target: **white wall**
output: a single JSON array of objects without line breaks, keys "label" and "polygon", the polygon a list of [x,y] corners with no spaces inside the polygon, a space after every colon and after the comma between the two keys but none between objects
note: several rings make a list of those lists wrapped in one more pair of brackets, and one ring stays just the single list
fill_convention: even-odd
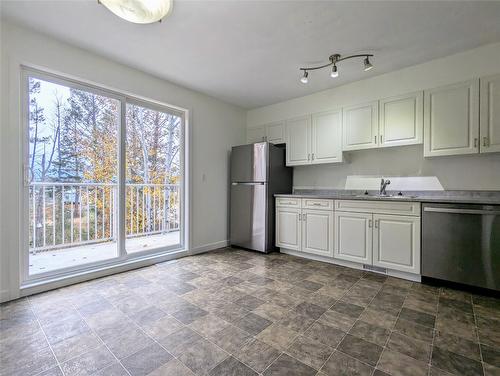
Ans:
[{"label": "white wall", "polygon": [[[450,56],[324,91],[272,105],[251,110],[247,114],[247,127],[253,127],[306,114],[338,108],[349,105],[419,90],[427,89],[486,75],[500,73],[500,44],[492,44]],[[294,168],[294,186],[343,188],[347,175],[360,175],[437,176],[445,189],[496,190],[500,190],[500,154],[440,157],[423,159],[423,145],[360,151],[345,153],[349,161],[340,165],[332,165],[302,166]],[[324,80],[330,79],[327,73]]]},{"label": "white wall", "polygon": [[188,109],[190,115],[189,124],[191,131],[191,201],[190,205],[191,229],[191,250],[225,245],[228,238],[228,159],[231,146],[245,142],[245,111],[240,108],[160,79],[16,25],[3,22],[1,32],[1,74],[2,104],[0,154],[0,195],[1,201],[0,224],[0,300],[9,296],[13,298],[18,294],[19,274],[19,237],[26,235],[20,233],[20,203],[19,185],[21,181],[20,136],[21,126],[19,112],[20,63],[48,69],[128,93]]}]

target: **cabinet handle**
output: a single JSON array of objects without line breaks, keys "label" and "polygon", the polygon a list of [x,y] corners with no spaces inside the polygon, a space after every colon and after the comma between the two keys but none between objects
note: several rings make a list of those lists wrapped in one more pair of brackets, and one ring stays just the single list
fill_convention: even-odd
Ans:
[{"label": "cabinet handle", "polygon": [[306,214],[302,214],[302,220],[305,221],[307,220],[307,218]]},{"label": "cabinet handle", "polygon": [[312,155],[312,160],[314,160],[315,156],[313,152]]},{"label": "cabinet handle", "polygon": [[477,148],[478,140],[478,138],[474,138],[474,147]]},{"label": "cabinet handle", "polygon": [[382,144],[383,142],[383,135],[380,135],[379,138],[380,143]]},{"label": "cabinet handle", "polygon": [[378,229],[378,221],[380,220],[375,220],[374,224],[376,229],[377,227]]},{"label": "cabinet handle", "polygon": [[302,219],[300,212],[299,215],[299,221],[303,220]]},{"label": "cabinet handle", "polygon": [[374,136],[374,142],[376,145],[377,141],[377,136]]},{"label": "cabinet handle", "polygon": [[308,162],[310,159],[310,154],[308,152]]},{"label": "cabinet handle", "polygon": [[372,226],[372,220],[370,219],[368,223],[368,227],[371,228]]},{"label": "cabinet handle", "polygon": [[485,147],[489,146],[489,141],[488,137],[483,137],[483,146],[485,146]]}]

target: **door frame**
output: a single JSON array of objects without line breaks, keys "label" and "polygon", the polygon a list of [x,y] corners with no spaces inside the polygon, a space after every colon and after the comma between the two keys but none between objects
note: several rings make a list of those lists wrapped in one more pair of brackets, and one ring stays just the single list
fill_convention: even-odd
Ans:
[{"label": "door frame", "polygon": [[[145,261],[154,257],[164,258],[170,254],[186,251],[190,245],[189,229],[190,225],[190,218],[188,214],[190,194],[189,185],[190,172],[189,157],[189,110],[150,99],[134,95],[76,78],[25,64],[19,64],[20,78],[20,170],[19,192],[21,200],[20,206],[19,247],[19,289],[48,284],[65,279],[69,280],[83,275],[134,263],[141,264]],[[117,257],[59,269],[30,276],[29,271],[29,203],[28,165],[29,155],[29,105],[28,80],[29,76],[49,82],[111,98],[120,101],[120,121],[118,127],[118,171],[117,175],[118,205],[116,209],[118,215],[117,230]],[[125,248],[126,233],[125,222],[126,215],[125,211],[126,135],[126,103],[134,104],[153,109],[174,114],[181,117],[181,146],[180,165],[183,177],[179,186],[180,201],[180,244],[167,247],[161,247],[141,252],[127,254]]]}]

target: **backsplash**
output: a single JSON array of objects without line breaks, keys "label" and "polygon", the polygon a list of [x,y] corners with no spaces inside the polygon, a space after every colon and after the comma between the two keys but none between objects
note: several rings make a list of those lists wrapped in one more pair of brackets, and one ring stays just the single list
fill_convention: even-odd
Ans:
[{"label": "backsplash", "polygon": [[[344,153],[346,162],[337,164],[330,164],[294,167],[294,187],[302,188],[345,189],[348,176],[377,177],[378,182],[372,188],[377,190],[380,183],[379,177],[387,177],[393,181],[393,177],[435,177],[444,190],[500,190],[500,153],[432,158],[424,158],[422,145],[411,146],[373,150],[367,150]],[[431,183],[429,188],[412,188],[417,190],[431,189],[440,190]],[[395,186],[391,183],[388,189],[393,190]]]}]

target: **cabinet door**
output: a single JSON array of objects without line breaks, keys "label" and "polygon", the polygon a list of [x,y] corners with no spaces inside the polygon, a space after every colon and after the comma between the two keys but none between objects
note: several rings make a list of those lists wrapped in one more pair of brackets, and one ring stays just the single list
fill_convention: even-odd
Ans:
[{"label": "cabinet door", "polygon": [[423,142],[423,91],[417,92],[381,100],[379,106],[380,107],[379,142],[380,146],[385,147],[419,144]]},{"label": "cabinet door", "polygon": [[500,75],[496,75],[488,77],[481,78],[480,108],[481,113],[480,120],[480,153],[496,152],[500,152]]},{"label": "cabinet door", "polygon": [[420,273],[420,217],[398,216],[384,215],[374,214],[373,264],[380,267],[418,274]]},{"label": "cabinet door", "polygon": [[299,251],[301,244],[301,224],[300,219],[301,209],[281,207],[276,208],[276,246]]},{"label": "cabinet door", "polygon": [[314,210],[302,209],[302,251],[305,252],[329,257],[333,257],[333,222],[334,220],[333,211]]},{"label": "cabinet door", "polygon": [[365,213],[335,212],[335,230],[334,234],[335,242],[334,258],[367,264],[372,264],[372,214]]},{"label": "cabinet door", "polygon": [[268,124],[266,127],[266,140],[271,143],[276,144],[280,144],[285,142],[285,135],[284,122],[275,122],[277,123]]},{"label": "cabinet door", "polygon": [[342,162],[342,116],[341,111],[332,111],[334,112],[329,112],[314,114],[312,115],[311,138],[311,159],[313,164],[328,163]]},{"label": "cabinet door", "polygon": [[247,143],[249,143],[262,142],[266,140],[266,131],[264,127],[253,128],[252,126],[252,128],[248,128],[246,129],[247,139]]},{"label": "cabinet door", "polygon": [[311,116],[306,116],[289,120],[286,123],[286,162],[287,166],[301,165],[310,164],[310,138]]},{"label": "cabinet door", "polygon": [[479,79],[474,79],[460,83],[425,91],[424,96],[424,156],[439,156],[478,153],[479,147]]},{"label": "cabinet door", "polygon": [[343,150],[355,150],[373,148],[378,146],[378,101],[374,101],[366,104],[347,107],[343,109]]}]

